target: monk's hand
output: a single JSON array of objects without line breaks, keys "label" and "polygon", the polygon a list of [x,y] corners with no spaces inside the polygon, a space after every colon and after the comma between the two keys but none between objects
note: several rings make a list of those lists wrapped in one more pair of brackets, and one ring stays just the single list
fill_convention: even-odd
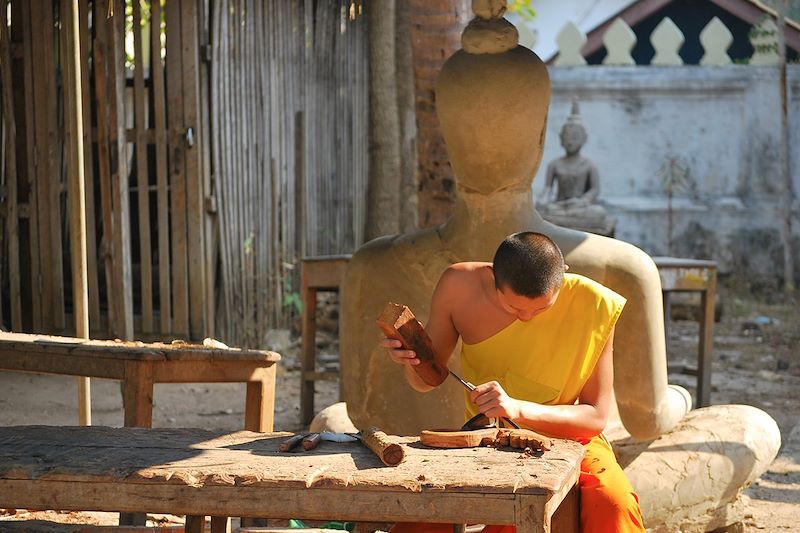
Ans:
[{"label": "monk's hand", "polygon": [[402,349],[402,343],[398,340],[388,338],[384,338],[381,342],[381,346],[387,349],[390,357],[395,363],[399,364],[412,366],[420,364],[420,361],[413,350]]},{"label": "monk's hand", "polygon": [[479,411],[489,418],[507,418],[513,420],[519,418],[521,414],[521,406],[519,401],[509,396],[500,384],[496,381],[492,381],[479,385],[469,393],[470,400],[477,405]]}]

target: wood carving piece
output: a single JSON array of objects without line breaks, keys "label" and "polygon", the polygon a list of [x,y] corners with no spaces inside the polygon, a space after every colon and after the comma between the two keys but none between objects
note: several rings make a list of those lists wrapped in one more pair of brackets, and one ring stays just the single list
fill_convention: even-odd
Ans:
[{"label": "wood carving piece", "polygon": [[362,432],[361,439],[364,444],[379,457],[384,464],[388,466],[397,466],[405,459],[404,448],[396,442],[392,442],[387,434],[375,427],[372,427]]},{"label": "wood carving piece", "polygon": [[500,428],[498,432],[496,441],[499,446],[508,446],[519,449],[524,449],[528,447],[545,451],[551,450],[553,446],[553,442],[550,438],[530,430],[524,429],[514,429]]},{"label": "wood carving piece", "polygon": [[423,430],[420,434],[420,440],[422,444],[430,447],[441,448],[469,448],[494,443],[498,432],[498,428],[485,428],[487,429],[459,431],[437,430]]},{"label": "wood carving piece", "polygon": [[441,384],[447,378],[448,370],[442,367],[435,362],[432,342],[422,325],[407,306],[389,302],[377,320],[377,325],[387,337],[401,342],[403,349],[414,350],[421,364],[413,366],[414,370],[426,384],[435,387]]}]

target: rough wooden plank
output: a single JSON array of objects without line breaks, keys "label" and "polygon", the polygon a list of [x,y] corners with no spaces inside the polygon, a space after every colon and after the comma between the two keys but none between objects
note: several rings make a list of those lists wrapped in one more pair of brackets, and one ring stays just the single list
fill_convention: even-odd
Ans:
[{"label": "rough wooden plank", "polygon": [[[38,277],[41,267],[41,260],[39,250],[39,231],[38,216],[28,216],[28,231],[21,246],[29,251],[29,262],[26,277],[30,288],[25,292],[30,294],[31,305],[30,314],[30,326],[37,331],[42,330],[42,317],[41,313],[42,303]],[[29,212],[34,214],[38,212],[38,193],[36,187],[35,146],[35,123],[33,90],[18,95],[24,102],[25,146],[25,174],[24,178],[29,185],[28,192],[28,202]],[[12,18],[12,34],[16,31],[22,44],[22,86],[33,87],[33,64],[32,33],[30,29],[32,22],[31,6],[29,2],[15,0],[12,8],[15,14]]]},{"label": "rough wooden plank", "polygon": [[92,143],[91,100],[89,57],[91,46],[91,35],[89,25],[89,9],[88,0],[79,0],[80,46],[81,66],[81,85],[83,93],[83,138],[84,158],[86,221],[86,244],[89,315],[90,327],[99,328],[100,322],[99,280],[97,262],[97,251],[95,201],[95,185],[93,147]]},{"label": "rough wooden plank", "polygon": [[[88,428],[33,426],[0,429],[0,480],[17,479],[73,481],[77,484],[99,482],[116,482],[120,486],[144,484],[155,491],[159,485],[188,486],[196,489],[215,487],[300,490],[351,489],[360,493],[371,492],[440,493],[444,491],[503,495],[523,494],[548,496],[542,504],[554,496],[565,496],[577,478],[579,462],[584,449],[576,442],[557,440],[551,450],[538,457],[522,454],[517,450],[491,448],[433,449],[421,447],[417,438],[388,436],[389,440],[403,448],[406,461],[393,468],[382,468],[380,460],[361,443],[323,443],[314,450],[297,453],[279,452],[279,446],[290,433],[267,434],[244,431],[229,433],[190,429]],[[113,510],[137,511],[141,509],[127,507]],[[176,515],[192,510],[172,510]]]},{"label": "rough wooden plank", "polygon": [[95,37],[93,41],[93,78],[95,93],[97,160],[101,202],[102,230],[100,252],[104,262],[105,287],[108,318],[108,331],[113,333],[117,322],[117,305],[112,298],[115,293],[113,260],[112,255],[113,229],[113,210],[111,194],[111,162],[109,120],[109,97],[107,91],[108,63],[107,52],[109,44],[107,26],[105,19],[108,8],[108,0],[96,0],[93,5],[94,10],[93,17],[95,21]]},{"label": "rough wooden plank", "polygon": [[111,188],[113,227],[112,244],[113,256],[113,281],[114,291],[110,301],[115,304],[115,323],[112,332],[121,339],[133,339],[133,309],[129,192],[128,180],[129,172],[125,131],[125,97],[124,0],[111,0],[114,7],[114,16],[106,20],[108,40],[108,95],[110,104],[109,121],[111,132]]},{"label": "rough wooden plank", "polygon": [[3,0],[0,4],[0,76],[2,76],[2,109],[5,131],[5,153],[6,161],[5,176],[7,204],[6,231],[8,238],[9,293],[12,329],[18,331],[22,330],[21,282],[20,271],[19,244],[19,228],[17,175],[16,142],[17,133],[12,88],[11,58],[7,16],[7,2]]},{"label": "rough wooden plank", "polygon": [[134,89],[133,94],[136,162],[139,239],[140,290],[141,306],[141,328],[144,333],[153,333],[153,296],[151,242],[149,196],[150,196],[147,148],[145,137],[147,126],[145,119],[145,94],[144,72],[141,5],[139,1],[133,1],[133,12],[134,74]]},{"label": "rough wooden plank", "polygon": [[152,91],[151,95],[154,114],[157,203],[159,286],[159,311],[160,333],[165,334],[171,331],[171,317],[172,313],[171,296],[170,261],[169,198],[167,158],[167,146],[166,107],[164,77],[164,67],[161,58],[161,2],[151,2],[151,34],[150,38],[151,50],[150,78]]},{"label": "rough wooden plank", "polygon": [[36,207],[31,216],[36,219],[39,232],[38,239],[31,243],[38,248],[39,270],[33,272],[33,291],[41,293],[40,327],[51,331],[54,326],[55,316],[53,274],[46,271],[46,267],[60,262],[53,257],[53,228],[51,214],[56,208],[52,205],[54,197],[51,190],[52,177],[56,170],[52,167],[53,157],[51,153],[54,144],[49,137],[50,113],[54,108],[49,102],[56,94],[52,91],[51,78],[48,74],[48,66],[52,64],[52,6],[44,3],[36,2],[30,4],[31,14],[31,37],[32,87],[34,144],[31,155],[34,165],[33,191],[36,196]]},{"label": "rough wooden plank", "polygon": [[173,307],[172,332],[178,335],[189,336],[189,299],[187,233],[187,212],[185,155],[186,147],[186,129],[183,113],[182,64],[181,5],[181,1],[171,1],[166,3],[166,24],[167,52],[166,59],[167,105],[167,120],[169,127],[168,142],[171,210],[172,282],[172,303]]},{"label": "rough wooden plank", "polygon": [[206,328],[207,295],[205,255],[206,256],[204,204],[204,184],[201,157],[205,140],[200,136],[199,81],[198,3],[182,1],[181,6],[181,74],[183,82],[182,100],[185,126],[193,131],[193,143],[188,146],[185,153],[187,228],[187,251],[190,303],[190,338],[203,338]]}]

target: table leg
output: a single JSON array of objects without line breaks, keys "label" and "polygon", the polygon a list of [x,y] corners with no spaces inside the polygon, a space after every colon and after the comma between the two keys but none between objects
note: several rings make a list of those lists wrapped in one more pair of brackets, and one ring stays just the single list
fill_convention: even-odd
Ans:
[{"label": "table leg", "polygon": [[191,516],[187,515],[186,518],[185,528],[184,529],[185,533],[203,533],[205,524],[205,516]]},{"label": "table leg", "polygon": [[580,530],[580,495],[578,487],[576,485],[567,495],[561,503],[553,515],[551,522],[551,533],[574,533]]},{"label": "table leg", "polygon": [[211,518],[211,533],[231,533],[231,522],[229,517],[213,516]]},{"label": "table leg", "polygon": [[314,415],[314,400],[315,384],[313,379],[308,379],[307,374],[316,371],[316,323],[317,289],[304,287],[302,319],[302,339],[301,344],[302,348],[301,361],[301,422],[309,425]]},{"label": "table leg", "polygon": [[715,310],[715,294],[716,276],[715,272],[711,272],[707,290],[703,291],[701,298],[701,308],[700,339],[698,363],[698,380],[697,397],[698,407],[710,406],[711,378],[711,371],[713,355],[713,330]]},{"label": "table leg", "polygon": [[126,364],[125,375],[123,383],[124,425],[128,427],[152,427],[153,393],[154,384],[153,367],[150,363],[131,362]]},{"label": "table leg", "polygon": [[245,405],[245,429],[250,431],[263,432],[269,432],[273,431],[274,423],[275,385],[276,364],[264,369],[260,380],[247,382],[246,398]]},{"label": "table leg", "polygon": [[119,513],[119,517],[118,522],[120,526],[146,526],[146,522],[147,516],[145,513]]},{"label": "table leg", "polygon": [[550,533],[551,518],[546,511],[540,499],[522,496],[517,496],[515,503],[515,515],[517,516],[516,533]]}]

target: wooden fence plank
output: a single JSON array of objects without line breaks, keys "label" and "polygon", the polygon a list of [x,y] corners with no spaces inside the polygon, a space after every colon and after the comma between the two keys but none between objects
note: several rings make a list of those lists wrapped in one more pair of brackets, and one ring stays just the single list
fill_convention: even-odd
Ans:
[{"label": "wooden fence plank", "polygon": [[[52,145],[47,137],[48,112],[51,108],[48,104],[49,85],[46,73],[48,64],[53,65],[47,55],[51,49],[44,43],[53,41],[47,38],[46,34],[52,35],[52,12],[48,18],[45,9],[50,7],[41,2],[32,2],[30,6],[31,20],[30,42],[31,46],[32,89],[32,127],[34,136],[31,155],[35,173],[32,177],[32,184],[36,200],[36,207],[31,212],[31,219],[35,219],[38,227],[38,239],[31,242],[32,248],[36,247],[38,252],[39,268],[32,272],[34,293],[39,292],[41,296],[39,328],[51,331],[53,326],[53,295],[52,276],[45,271],[44,265],[52,265],[56,259],[52,258],[50,213],[54,208],[51,204],[49,178],[52,174],[48,147]],[[51,24],[47,23],[49,17]]]},{"label": "wooden fence plank", "polygon": [[9,284],[11,321],[12,331],[22,331],[21,282],[20,275],[19,248],[19,229],[18,204],[16,144],[16,125],[13,101],[10,44],[10,38],[8,33],[7,2],[3,0],[0,4],[0,74],[2,78],[2,107],[5,132],[6,165],[5,174],[7,205],[6,230],[8,245]]},{"label": "wooden fence plank", "polygon": [[189,333],[191,338],[201,338],[205,332],[206,296],[206,282],[204,225],[204,196],[203,179],[201,173],[201,151],[204,140],[200,137],[199,118],[199,52],[198,3],[194,0],[180,0],[181,50],[182,97],[184,126],[191,129],[193,141],[187,143],[185,154],[185,177],[187,221],[187,250],[190,315]]},{"label": "wooden fence plank", "polygon": [[147,127],[145,120],[145,94],[141,5],[138,0],[133,2],[133,23],[132,27],[134,48],[134,96],[133,94],[137,188],[139,239],[140,292],[141,302],[141,328],[143,333],[153,333],[153,303],[151,241],[149,198],[150,194],[147,149],[145,134]]},{"label": "wooden fence plank", "polygon": [[109,100],[107,90],[108,65],[107,52],[109,44],[107,26],[105,20],[109,0],[96,0],[93,5],[94,11],[93,15],[95,34],[93,45],[93,77],[95,93],[97,158],[103,229],[100,248],[104,264],[108,321],[108,332],[115,332],[117,321],[117,306],[114,302],[113,261],[112,253],[113,225],[111,189],[111,170],[109,124]]},{"label": "wooden fence plank", "polygon": [[124,26],[125,0],[112,0],[115,14],[107,21],[107,29],[109,37],[108,60],[108,81],[110,104],[109,122],[111,129],[111,192],[113,208],[113,274],[115,291],[110,299],[116,304],[116,323],[113,332],[117,337],[128,340],[133,338],[133,315],[131,265],[130,214],[129,201],[129,172],[125,120],[125,73]]},{"label": "wooden fence plank", "polygon": [[173,333],[189,337],[189,298],[187,252],[187,238],[185,152],[186,134],[183,121],[181,52],[182,46],[180,0],[169,0],[166,4],[166,29],[167,47],[166,64],[167,86],[167,111],[171,200],[172,289],[173,316],[172,329]]},{"label": "wooden fence plank", "polygon": [[205,278],[205,335],[212,337],[216,335],[215,322],[215,285],[218,250],[216,211],[211,170],[210,82],[210,28],[211,0],[201,1],[199,29],[201,56],[199,66],[199,106],[200,118],[198,126],[199,132],[198,140],[201,151],[201,178],[203,185],[203,204],[205,255],[203,260],[206,271]]},{"label": "wooden fence plank", "polygon": [[153,108],[154,114],[157,203],[158,239],[160,333],[165,334],[171,332],[171,317],[172,313],[171,296],[170,261],[169,200],[169,192],[167,158],[167,129],[165,104],[164,68],[161,58],[161,3],[157,1],[151,3],[151,43],[150,67]]},{"label": "wooden fence plank", "polygon": [[87,266],[90,327],[98,328],[100,324],[100,304],[97,259],[96,218],[95,212],[94,175],[93,154],[91,128],[91,109],[89,67],[89,56],[91,48],[91,36],[89,28],[89,9],[88,0],[79,0],[80,44],[81,63],[83,67],[81,71],[81,85],[84,96],[83,101],[83,129],[85,176],[85,188],[87,247]]}]

